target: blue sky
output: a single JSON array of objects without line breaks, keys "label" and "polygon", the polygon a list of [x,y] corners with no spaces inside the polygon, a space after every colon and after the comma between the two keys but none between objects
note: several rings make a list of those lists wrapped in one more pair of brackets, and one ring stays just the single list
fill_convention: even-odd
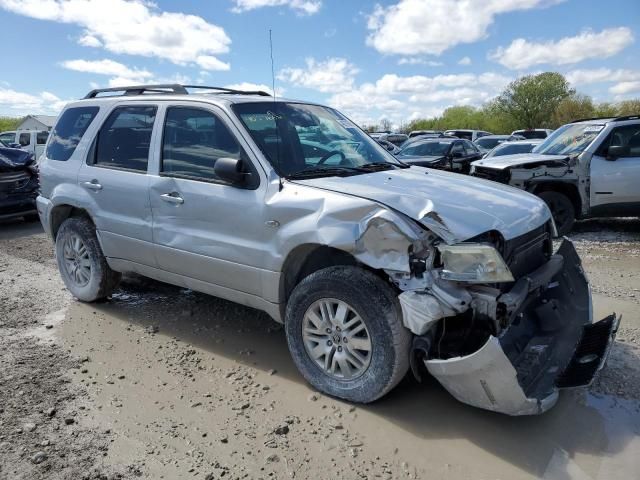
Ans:
[{"label": "blue sky", "polygon": [[510,81],[523,74],[552,70],[564,73],[577,89],[601,102],[640,97],[640,0],[451,0],[389,0],[381,2],[321,0],[198,0],[144,2],[140,0],[0,0],[0,38],[4,47],[0,75],[0,115],[57,113],[67,100],[78,98],[95,86],[174,81],[225,86],[270,88],[269,28],[273,31],[277,93],[290,97],[330,103],[361,123],[372,123],[388,117],[395,124],[415,118],[436,115],[449,105],[479,105],[496,95]]}]

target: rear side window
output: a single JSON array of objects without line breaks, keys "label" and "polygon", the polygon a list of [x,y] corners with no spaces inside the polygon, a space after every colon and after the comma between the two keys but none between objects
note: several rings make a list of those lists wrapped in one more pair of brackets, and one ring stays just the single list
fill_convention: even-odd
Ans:
[{"label": "rear side window", "polygon": [[182,107],[169,108],[166,117],[163,138],[162,161],[161,171],[166,175],[191,178],[210,181],[218,180],[214,171],[214,166],[217,159],[223,157],[240,159],[242,155],[241,147],[229,129],[212,113],[202,109]]},{"label": "rear side window", "polygon": [[51,140],[47,146],[46,157],[51,160],[66,161],[70,158],[87,129],[99,111],[99,107],[74,107],[66,110],[61,116],[51,134]]},{"label": "rear side window", "polygon": [[157,109],[153,106],[127,106],[114,108],[100,130],[97,139],[94,163],[98,166],[144,172],[147,170],[151,137]]},{"label": "rear side window", "polygon": [[38,131],[37,134],[36,142],[38,145],[42,145],[46,144],[49,134],[48,132],[44,131]]},{"label": "rear side window", "polygon": [[19,136],[19,143],[21,147],[28,146],[30,143],[30,133],[21,133]]}]

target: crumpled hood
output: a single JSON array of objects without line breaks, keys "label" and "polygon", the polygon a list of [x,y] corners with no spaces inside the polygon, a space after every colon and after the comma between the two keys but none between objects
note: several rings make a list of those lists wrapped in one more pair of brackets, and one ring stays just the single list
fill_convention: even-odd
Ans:
[{"label": "crumpled hood", "polygon": [[32,153],[21,149],[8,148],[0,147],[0,171],[9,171],[18,170],[28,166],[34,162],[34,158]]},{"label": "crumpled hood", "polygon": [[476,178],[448,172],[416,167],[344,177],[328,177],[294,181],[300,184],[364,198],[380,203],[402,213],[424,225],[448,243],[463,241],[491,230],[498,230],[508,240],[528,232],[542,225],[551,218],[549,210],[543,201],[531,194],[515,188]]},{"label": "crumpled hood", "polygon": [[501,170],[511,167],[536,163],[541,162],[546,162],[563,161],[568,158],[564,155],[547,155],[531,153],[527,153],[523,154],[516,154],[493,157],[483,159],[475,161],[470,165]]}]

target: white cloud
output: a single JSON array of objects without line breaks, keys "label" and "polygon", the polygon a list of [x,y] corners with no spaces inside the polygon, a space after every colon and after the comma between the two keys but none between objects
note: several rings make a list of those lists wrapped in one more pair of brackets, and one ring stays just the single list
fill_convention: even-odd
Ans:
[{"label": "white cloud", "polygon": [[512,79],[493,72],[487,72],[479,75],[468,73],[464,74],[427,76],[420,75],[410,76],[399,76],[395,74],[382,75],[375,83],[365,83],[351,90],[337,93],[330,97],[328,103],[337,108],[361,124],[375,123],[381,117],[387,118],[396,124],[403,121],[434,116],[442,112],[445,108],[455,105],[479,105],[497,95]]},{"label": "white cloud", "polygon": [[640,81],[629,81],[621,82],[611,87],[609,91],[617,96],[616,99],[622,98],[626,95],[640,93]]},{"label": "white cloud", "polygon": [[234,0],[235,6],[232,11],[239,13],[264,7],[270,7],[287,6],[300,14],[307,15],[311,15],[317,13],[320,9],[322,5],[322,0]]},{"label": "white cloud", "polygon": [[68,102],[47,91],[43,91],[37,94],[32,94],[16,91],[12,89],[0,87],[0,111],[7,115],[46,114],[57,114],[64,106]]},{"label": "white cloud", "polygon": [[577,63],[590,58],[607,58],[619,52],[632,43],[634,38],[630,29],[626,27],[603,29],[601,32],[586,31],[574,37],[564,37],[557,41],[550,41],[538,43],[521,38],[515,40],[507,47],[500,47],[495,51],[489,54],[489,58],[498,62],[507,68],[521,70],[540,64],[564,65]]},{"label": "white cloud", "polygon": [[640,80],[640,71],[636,71],[624,69],[613,70],[609,68],[601,67],[603,68],[591,69],[584,69],[572,70],[565,75],[566,79],[575,86],[598,83],[631,81]]},{"label": "white cloud", "polygon": [[83,30],[78,40],[79,45],[96,48],[103,48],[113,53],[155,57],[168,60],[178,65],[195,64],[206,70],[229,70],[229,64],[217,59],[217,55],[227,53],[231,42],[224,29],[216,25],[209,23],[200,16],[162,11],[153,3],[142,0],[0,0],[0,8],[22,15],[38,19],[78,25]]},{"label": "white cloud", "polygon": [[420,58],[414,57],[403,57],[398,60],[397,65],[424,65],[434,67],[442,66],[445,64],[442,62],[432,60],[428,60]]},{"label": "white cloud", "polygon": [[564,0],[461,0],[454,2],[447,0],[401,0],[396,4],[389,6],[376,5],[373,12],[368,18],[368,28],[370,32],[367,38],[367,44],[382,53],[411,55],[422,54],[430,54],[439,55],[446,50],[461,43],[473,43],[486,37],[488,28],[493,22],[496,15],[508,12],[546,6],[557,3]]},{"label": "white cloud", "polygon": [[312,58],[306,58],[306,68],[292,68],[288,67],[281,70],[276,77],[280,80],[287,82],[297,86],[301,86],[317,90],[321,92],[337,92],[350,90],[353,86],[358,69],[344,58],[330,58],[324,61],[318,61]]},{"label": "white cloud", "polygon": [[470,57],[466,56],[462,58],[457,62],[460,65],[465,65],[463,66],[471,65],[472,63],[472,61]]},{"label": "white cloud", "polygon": [[89,60],[77,59],[75,60],[68,60],[61,63],[64,68],[80,72],[119,77],[124,78],[135,79],[135,82],[141,83],[154,76],[152,73],[146,70],[134,69],[130,68],[123,64],[109,59],[97,60]]}]

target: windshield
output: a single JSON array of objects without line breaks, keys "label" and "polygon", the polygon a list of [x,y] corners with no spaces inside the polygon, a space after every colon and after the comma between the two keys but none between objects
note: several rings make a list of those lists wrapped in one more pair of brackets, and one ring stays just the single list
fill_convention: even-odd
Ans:
[{"label": "windshield", "polygon": [[452,142],[439,142],[435,141],[425,143],[413,144],[409,145],[399,152],[397,156],[441,156],[446,155]]},{"label": "windshield", "polygon": [[512,144],[504,143],[499,145],[492,150],[487,154],[485,158],[514,154],[529,153],[533,150],[534,144],[528,143],[524,143]]},{"label": "windshield", "polygon": [[554,131],[546,140],[533,150],[535,153],[553,155],[566,155],[579,154],[587,148],[604,127],[602,124],[567,124]]},{"label": "windshield", "polygon": [[505,141],[507,139],[501,138],[481,138],[477,140],[476,139],[475,144],[487,150],[493,148],[497,145]]},{"label": "windshield", "polygon": [[233,104],[233,109],[265,156],[280,176],[288,177],[303,172],[311,172],[315,175],[330,175],[367,173],[366,168],[373,164],[381,168],[399,168],[403,166],[373,139],[340,113],[331,108],[315,105],[296,103],[271,102]]},{"label": "windshield", "polygon": [[546,131],[544,130],[522,130],[514,132],[514,134],[522,136],[527,139],[544,139],[548,136]]}]

